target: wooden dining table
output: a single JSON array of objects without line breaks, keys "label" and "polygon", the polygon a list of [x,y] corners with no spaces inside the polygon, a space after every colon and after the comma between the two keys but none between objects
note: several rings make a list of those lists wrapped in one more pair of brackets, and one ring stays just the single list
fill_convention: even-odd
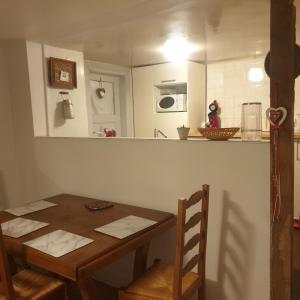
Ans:
[{"label": "wooden dining table", "polygon": [[[113,203],[113,207],[102,210],[94,211],[88,210],[84,205],[97,200],[89,198],[66,194],[43,199],[58,205],[28,214],[22,217],[32,220],[49,223],[50,225],[19,238],[15,238],[4,236],[4,240],[5,246],[9,254],[14,257],[20,257],[27,263],[54,273],[72,281],[79,287],[81,295],[84,300],[88,300],[95,299],[93,294],[94,292],[92,276],[102,268],[110,264],[129,253],[135,251],[135,259],[133,269],[133,277],[137,278],[146,270],[148,251],[151,240],[175,225],[176,221],[176,217],[170,213],[125,204]],[[28,246],[23,243],[59,229],[94,240],[93,242],[67,254],[60,257],[55,257],[44,253]],[[94,229],[130,215],[132,215],[152,220],[157,223],[125,238],[121,239],[101,233],[95,231]],[[4,211],[0,213],[0,223],[4,223],[17,217]]]}]

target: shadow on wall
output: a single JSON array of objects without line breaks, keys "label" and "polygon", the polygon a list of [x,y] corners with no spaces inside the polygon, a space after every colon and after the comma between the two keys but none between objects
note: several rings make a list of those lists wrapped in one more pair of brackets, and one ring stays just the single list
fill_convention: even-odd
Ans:
[{"label": "shadow on wall", "polygon": [[223,199],[224,202],[222,218],[221,235],[218,271],[218,283],[216,287],[211,287],[216,283],[208,282],[208,289],[211,293],[215,293],[208,299],[239,300],[246,300],[250,298],[251,294],[250,280],[252,272],[254,250],[253,248],[255,236],[254,227],[251,222],[248,221],[244,213],[237,204],[230,200],[229,193],[225,191]]},{"label": "shadow on wall", "polygon": [[[248,300],[251,296],[251,286],[252,268],[254,255],[253,248],[255,236],[254,227],[248,220],[237,204],[230,200],[228,192],[224,192],[223,200],[224,206],[223,206],[219,260],[218,265],[217,281],[206,280],[208,296],[207,299],[212,300]],[[132,280],[133,262],[133,253],[125,257],[97,273],[97,279],[118,287],[127,285]],[[174,227],[152,241],[149,256],[148,265],[151,265],[155,258],[161,258],[163,262],[173,264],[175,251],[176,239],[176,229]],[[197,295],[194,295],[193,300],[195,300]]]},{"label": "shadow on wall", "polygon": [[3,209],[7,207],[8,201],[5,185],[4,179],[3,172],[4,171],[0,170],[0,209]]},{"label": "shadow on wall", "polygon": [[56,108],[55,109],[55,113],[54,124],[55,128],[60,127],[64,125],[66,121],[64,117],[62,116],[64,116],[63,111],[63,102],[61,101],[62,102],[57,102]]},{"label": "shadow on wall", "polygon": [[[103,282],[119,288],[119,287],[126,286],[133,280],[134,252],[124,257],[104,268],[96,275],[97,279]],[[174,264],[175,257],[176,235],[176,231],[175,227],[174,227],[152,240],[150,245],[148,263],[148,267],[153,264],[154,259],[159,258],[165,263]]]}]

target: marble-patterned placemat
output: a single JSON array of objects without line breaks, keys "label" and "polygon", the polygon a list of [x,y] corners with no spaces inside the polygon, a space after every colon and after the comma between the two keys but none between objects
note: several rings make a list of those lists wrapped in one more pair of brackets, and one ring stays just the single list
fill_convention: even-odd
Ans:
[{"label": "marble-patterned placemat", "polygon": [[113,222],[100,227],[95,229],[95,231],[109,235],[117,238],[122,239],[140,231],[155,224],[157,222],[147,219],[131,215],[126,217],[125,217]]},{"label": "marble-patterned placemat", "polygon": [[16,216],[22,216],[31,213],[49,208],[55,206],[57,206],[57,204],[53,203],[43,200],[39,200],[39,201],[34,202],[26,204],[26,205],[10,209],[6,209],[5,211],[12,214]]},{"label": "marble-patterned placemat", "polygon": [[13,237],[14,238],[18,238],[25,235],[42,228],[49,225],[48,223],[41,222],[23,218],[16,218],[14,219],[9,221],[1,224],[2,233],[7,236]]},{"label": "marble-patterned placemat", "polygon": [[30,241],[25,242],[24,244],[35,249],[55,257],[60,257],[66,254],[76,250],[88,244],[93,242],[94,240],[87,238],[62,230],[57,230],[50,233],[37,238]]}]

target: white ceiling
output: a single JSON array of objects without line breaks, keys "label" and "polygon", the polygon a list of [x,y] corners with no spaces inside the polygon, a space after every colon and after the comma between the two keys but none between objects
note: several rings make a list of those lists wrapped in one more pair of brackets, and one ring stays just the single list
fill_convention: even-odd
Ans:
[{"label": "white ceiling", "polygon": [[88,59],[123,65],[138,65],[158,63],[166,60],[158,50],[167,38],[178,33],[186,36],[192,42],[200,46],[200,50],[193,54],[192,60],[218,60],[242,57],[266,53],[269,48],[269,22],[270,0],[63,0],[0,0],[0,39],[23,38],[68,48],[82,50]]}]

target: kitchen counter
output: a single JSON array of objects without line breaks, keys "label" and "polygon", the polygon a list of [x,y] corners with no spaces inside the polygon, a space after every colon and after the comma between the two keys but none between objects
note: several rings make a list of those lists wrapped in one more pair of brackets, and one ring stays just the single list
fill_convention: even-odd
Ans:
[{"label": "kitchen counter", "polygon": [[[189,133],[189,138],[197,138],[204,139],[204,137],[198,132],[194,132],[196,131]],[[270,137],[270,132],[268,131],[263,131],[262,134],[262,139],[268,140]],[[298,132],[295,132],[294,137],[295,140],[299,140],[300,138],[300,131],[296,131]],[[239,132],[234,135],[233,139],[240,139],[241,137],[241,133]]]}]

